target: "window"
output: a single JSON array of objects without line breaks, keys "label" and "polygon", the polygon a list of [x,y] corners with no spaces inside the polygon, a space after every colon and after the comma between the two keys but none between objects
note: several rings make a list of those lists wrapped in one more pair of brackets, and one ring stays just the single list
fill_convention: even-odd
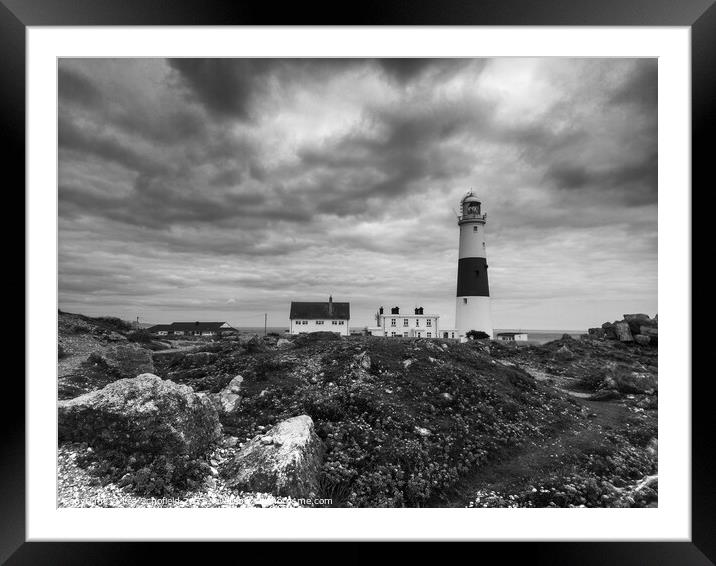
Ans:
[{"label": "window", "polygon": [[393,318],[391,320],[391,326],[396,326],[396,320],[397,319]]},{"label": "window", "polygon": [[416,319],[416,327],[420,327],[419,326],[420,319]]},{"label": "window", "polygon": [[455,336],[454,332],[451,333],[451,338],[454,338]]},{"label": "window", "polygon": [[417,337],[419,338],[421,337],[421,333],[419,332],[417,332]]},{"label": "window", "polygon": [[408,320],[407,318],[403,320],[403,326],[406,327],[409,325],[409,318]]},{"label": "window", "polygon": [[318,325],[323,325],[324,323],[324,321],[322,320],[319,320],[315,321],[315,324]]},{"label": "window", "polygon": [[426,326],[431,327],[432,325],[432,319],[427,319],[426,324]]},{"label": "window", "polygon": [[334,320],[332,321],[332,325],[337,325],[338,323],[338,321]]},{"label": "window", "polygon": [[476,226],[474,226],[473,229],[474,232],[478,232],[478,227]]},{"label": "window", "polygon": [[337,324],[341,325],[344,325],[344,321],[342,320],[337,322],[339,323]]},{"label": "window", "polygon": [[427,337],[430,338],[432,337],[432,333],[431,332],[427,332]]},{"label": "window", "polygon": [[396,336],[396,332],[391,332],[391,337],[395,337]]},{"label": "window", "polygon": [[463,298],[463,304],[467,304],[468,303],[468,299],[467,298]]},{"label": "window", "polygon": [[409,333],[408,332],[404,332],[403,335],[404,337],[408,337],[409,335]]}]

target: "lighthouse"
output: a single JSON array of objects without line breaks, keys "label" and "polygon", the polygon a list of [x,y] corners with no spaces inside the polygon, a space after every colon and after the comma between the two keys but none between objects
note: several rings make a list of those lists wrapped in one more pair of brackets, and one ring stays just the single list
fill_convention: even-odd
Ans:
[{"label": "lighthouse", "polygon": [[482,212],[482,202],[470,191],[461,201],[458,222],[460,232],[459,241],[456,310],[456,328],[463,337],[469,330],[483,331],[492,338],[493,332],[491,319],[485,237],[486,214]]}]

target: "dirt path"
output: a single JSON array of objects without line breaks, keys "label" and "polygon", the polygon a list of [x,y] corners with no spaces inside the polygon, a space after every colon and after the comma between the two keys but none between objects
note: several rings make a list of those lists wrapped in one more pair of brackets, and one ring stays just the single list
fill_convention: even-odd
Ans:
[{"label": "dirt path", "polygon": [[605,431],[621,428],[625,418],[629,415],[629,409],[619,401],[602,402],[589,400],[583,397],[582,392],[564,391],[574,397],[589,416],[588,422],[578,421],[545,441],[533,442],[508,450],[500,461],[482,467],[466,477],[454,488],[441,498],[431,501],[431,507],[467,507],[478,492],[493,492],[509,494],[538,483],[541,478],[562,467],[564,461],[579,451],[603,445]]}]

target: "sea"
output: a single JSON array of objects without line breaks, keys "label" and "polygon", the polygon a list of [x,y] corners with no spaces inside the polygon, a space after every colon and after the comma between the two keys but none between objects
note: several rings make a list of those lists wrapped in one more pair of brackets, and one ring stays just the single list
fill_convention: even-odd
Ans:
[{"label": "sea", "polygon": [[[586,330],[526,329],[495,329],[494,332],[495,337],[499,332],[526,332],[528,335],[528,343],[541,344],[559,339],[565,334],[567,334],[578,340],[581,334],[585,334]],[[264,335],[264,326],[260,327],[236,327],[241,334],[251,334]],[[289,331],[288,327],[267,326],[266,333],[274,333],[282,335]],[[355,327],[358,329],[363,327]]]}]

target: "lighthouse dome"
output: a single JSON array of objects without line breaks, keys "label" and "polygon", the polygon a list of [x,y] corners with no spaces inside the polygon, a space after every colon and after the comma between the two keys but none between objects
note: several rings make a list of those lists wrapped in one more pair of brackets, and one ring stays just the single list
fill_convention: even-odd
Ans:
[{"label": "lighthouse dome", "polygon": [[471,192],[470,192],[462,199],[461,203],[478,202],[480,202],[480,199]]}]

